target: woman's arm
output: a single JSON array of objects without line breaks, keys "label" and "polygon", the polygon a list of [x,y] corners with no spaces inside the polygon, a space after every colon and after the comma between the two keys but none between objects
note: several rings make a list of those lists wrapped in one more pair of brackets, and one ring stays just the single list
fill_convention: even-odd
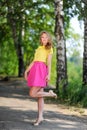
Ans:
[{"label": "woman's arm", "polygon": [[32,61],[28,67],[25,71],[24,76],[27,81],[27,75],[33,65],[34,62]]},{"label": "woman's arm", "polygon": [[48,57],[47,62],[48,70],[48,74],[46,78],[47,82],[50,80],[51,70],[51,64],[52,58],[52,54],[49,54]]}]

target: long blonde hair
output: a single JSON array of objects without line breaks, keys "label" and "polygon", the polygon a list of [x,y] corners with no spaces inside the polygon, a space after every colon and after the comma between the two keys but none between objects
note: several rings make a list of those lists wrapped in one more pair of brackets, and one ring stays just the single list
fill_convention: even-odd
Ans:
[{"label": "long blonde hair", "polygon": [[48,41],[45,47],[46,49],[50,49],[53,45],[52,44],[52,39],[50,35],[47,31],[42,31],[40,34],[40,43],[42,46],[41,39],[42,34],[46,33],[45,34],[47,35],[48,39]]}]

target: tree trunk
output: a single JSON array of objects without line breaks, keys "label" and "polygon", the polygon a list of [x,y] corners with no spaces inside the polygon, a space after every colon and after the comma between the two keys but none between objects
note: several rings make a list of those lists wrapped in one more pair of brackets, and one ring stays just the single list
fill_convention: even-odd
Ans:
[{"label": "tree trunk", "polygon": [[55,33],[57,45],[56,48],[56,50],[57,54],[56,52],[57,60],[57,68],[56,66],[57,72],[57,77],[56,84],[56,88],[59,92],[59,85],[62,85],[63,86],[63,90],[65,93],[67,82],[67,68],[66,53],[66,49],[64,35],[63,18],[64,20],[63,16],[64,18],[63,13],[63,1],[61,0],[55,0],[55,19],[56,17],[55,22],[56,22],[55,25]]},{"label": "tree trunk", "polygon": [[23,25],[22,18],[20,18],[19,31],[18,44],[18,60],[19,66],[18,71],[19,69],[18,76],[21,77],[24,75],[24,65],[23,56],[23,52],[22,41],[22,37]]},{"label": "tree trunk", "polygon": [[87,85],[87,18],[85,18],[84,23],[84,47],[83,60],[83,84],[86,85]]},{"label": "tree trunk", "polygon": [[23,13],[19,14],[18,18],[19,16],[19,21],[16,21],[16,19],[14,15],[14,8],[12,7],[11,9],[11,5],[10,7],[8,3],[7,8],[8,6],[8,12],[7,17],[10,28],[11,26],[13,41],[14,41],[14,45],[15,47],[18,60],[18,76],[21,77],[24,75],[24,65],[23,56],[22,41],[22,36],[23,22],[22,14]]}]

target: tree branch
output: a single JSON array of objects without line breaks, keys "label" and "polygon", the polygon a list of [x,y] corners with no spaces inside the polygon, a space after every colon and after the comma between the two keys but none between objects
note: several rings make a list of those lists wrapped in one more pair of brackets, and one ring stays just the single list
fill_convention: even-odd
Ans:
[{"label": "tree branch", "polygon": [[87,4],[87,0],[82,0],[82,1],[86,6]]}]

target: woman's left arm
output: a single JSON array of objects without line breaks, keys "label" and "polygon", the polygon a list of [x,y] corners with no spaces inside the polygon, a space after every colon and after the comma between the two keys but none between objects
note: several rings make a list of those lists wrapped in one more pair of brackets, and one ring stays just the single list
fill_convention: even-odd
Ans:
[{"label": "woman's left arm", "polygon": [[47,62],[48,70],[48,74],[46,78],[47,82],[50,80],[51,70],[51,64],[52,58],[52,54],[49,54],[48,57]]}]

